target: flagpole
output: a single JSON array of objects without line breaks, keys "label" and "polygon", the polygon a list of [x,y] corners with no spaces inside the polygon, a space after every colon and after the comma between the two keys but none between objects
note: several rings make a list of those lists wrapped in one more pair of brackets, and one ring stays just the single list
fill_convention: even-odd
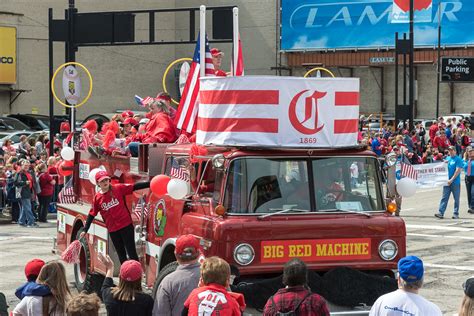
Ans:
[{"label": "flagpole", "polygon": [[232,58],[233,56],[232,75],[236,76],[237,71],[238,55],[238,51],[239,47],[238,43],[239,39],[239,23],[238,18],[239,14],[239,10],[237,7],[233,7],[233,53]]},{"label": "flagpole", "polygon": [[436,106],[436,116],[434,117],[438,118],[439,117],[440,95],[440,83],[441,77],[440,79],[441,67],[440,62],[441,56],[440,58],[441,50],[441,0],[439,0],[438,3],[438,37],[437,58],[437,85]]},{"label": "flagpole", "polygon": [[205,56],[206,52],[205,48],[206,42],[206,35],[205,31],[206,21],[206,6],[201,4],[200,9],[200,39],[199,37],[200,43],[200,77],[204,77],[205,75]]}]

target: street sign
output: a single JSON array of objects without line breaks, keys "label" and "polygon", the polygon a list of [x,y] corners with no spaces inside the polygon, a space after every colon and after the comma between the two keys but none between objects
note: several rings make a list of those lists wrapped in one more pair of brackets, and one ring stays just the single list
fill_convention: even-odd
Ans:
[{"label": "street sign", "polygon": [[441,82],[474,82],[474,58],[452,57],[443,57],[441,64]]}]

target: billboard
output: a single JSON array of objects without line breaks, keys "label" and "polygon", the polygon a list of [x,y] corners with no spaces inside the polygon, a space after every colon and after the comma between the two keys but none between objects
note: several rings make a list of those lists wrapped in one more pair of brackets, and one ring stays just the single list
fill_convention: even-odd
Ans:
[{"label": "billboard", "polygon": [[[406,21],[406,0],[394,0],[384,0],[281,0],[281,50],[308,50],[347,49],[360,48],[364,49],[393,48],[395,40],[395,32],[404,33],[409,31],[409,25]],[[422,3],[415,9],[415,20],[414,33],[415,45],[419,47],[434,47],[438,40],[438,21],[440,16],[442,31],[442,46],[457,46],[474,45],[474,32],[466,32],[474,29],[474,0],[442,0],[439,8],[439,0],[415,0],[415,4]]]},{"label": "billboard", "polygon": [[0,27],[0,84],[16,84],[16,66],[17,62],[16,57],[16,28],[12,27]]}]

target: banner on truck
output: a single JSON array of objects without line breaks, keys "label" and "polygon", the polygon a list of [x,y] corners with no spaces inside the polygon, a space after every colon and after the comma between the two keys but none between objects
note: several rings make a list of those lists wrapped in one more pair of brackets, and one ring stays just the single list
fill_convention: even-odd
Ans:
[{"label": "banner on truck", "polygon": [[199,105],[197,127],[197,143],[236,146],[255,146],[327,148],[357,146],[359,107],[359,78],[308,78],[286,77],[243,76],[241,77],[208,77],[200,79]]}]

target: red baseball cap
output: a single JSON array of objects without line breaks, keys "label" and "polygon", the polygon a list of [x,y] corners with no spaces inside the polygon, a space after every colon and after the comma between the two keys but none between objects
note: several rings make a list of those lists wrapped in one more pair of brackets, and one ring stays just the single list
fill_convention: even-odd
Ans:
[{"label": "red baseball cap", "polygon": [[123,111],[121,114],[122,118],[133,117],[134,113],[130,110],[125,110],[127,111]]},{"label": "red baseball cap", "polygon": [[130,124],[133,125],[138,125],[138,124],[137,120],[132,117],[127,117],[123,122],[124,125]]},{"label": "red baseball cap", "polygon": [[98,183],[107,178],[110,179],[110,177],[106,171],[100,171],[96,173],[95,177],[96,183]]},{"label": "red baseball cap", "polygon": [[69,122],[68,122],[65,121],[60,124],[60,133],[64,133],[68,132],[68,134],[71,130]]},{"label": "red baseball cap", "polygon": [[200,252],[200,243],[198,238],[192,235],[188,234],[189,235],[183,235],[179,237],[176,241],[176,244],[175,253],[181,257],[193,257],[199,254]]},{"label": "red baseball cap", "polygon": [[212,48],[210,51],[212,56],[217,56],[222,55],[223,57],[224,53],[222,51],[217,48]]},{"label": "red baseball cap", "polygon": [[39,259],[31,259],[25,266],[25,275],[27,279],[31,276],[38,276],[42,267],[46,264],[45,263],[43,260]]},{"label": "red baseball cap", "polygon": [[134,260],[127,260],[121,265],[120,272],[120,278],[124,280],[133,282],[141,278],[143,273],[143,271],[141,265],[138,261]]},{"label": "red baseball cap", "polygon": [[171,98],[169,94],[165,92],[161,92],[159,93],[158,93],[155,99],[158,100],[162,100],[171,101]]}]

